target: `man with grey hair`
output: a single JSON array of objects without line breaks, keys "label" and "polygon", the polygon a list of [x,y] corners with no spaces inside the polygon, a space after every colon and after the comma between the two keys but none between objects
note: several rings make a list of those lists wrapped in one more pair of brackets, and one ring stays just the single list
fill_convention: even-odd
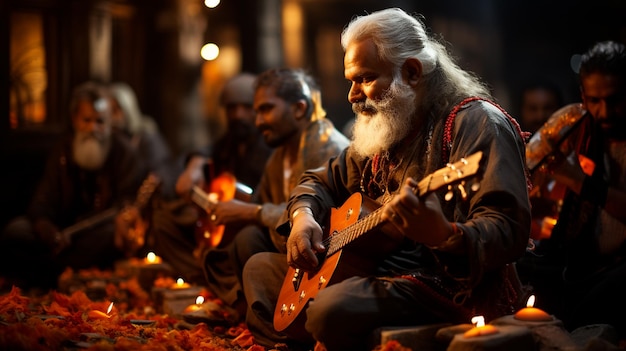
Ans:
[{"label": "man with grey hair", "polygon": [[[493,102],[487,89],[478,78],[458,66],[440,43],[428,36],[422,22],[397,7],[354,18],[344,31],[341,40],[344,50],[344,75],[351,83],[348,99],[356,115],[352,144],[338,157],[332,159],[323,167],[306,171],[293,191],[278,228],[287,238],[287,254],[259,253],[249,259],[243,271],[244,292],[249,305],[247,323],[257,342],[269,346],[281,341],[299,347],[311,347],[314,342],[329,350],[368,350],[368,336],[378,327],[452,323],[468,323],[473,315],[480,314],[488,320],[513,312],[522,300],[521,289],[512,263],[524,254],[530,231],[530,211],[524,151],[524,137],[517,123],[501,108]],[[479,189],[468,189],[453,181],[471,173],[472,164],[481,180]],[[366,216],[365,199],[374,199],[379,209]],[[355,223],[349,221],[358,214],[362,219]],[[458,189],[458,196],[450,198],[453,189]],[[455,164],[442,171],[450,161]]]},{"label": "man with grey hair", "polygon": [[16,277],[23,287],[35,286],[49,288],[56,287],[58,275],[67,267],[78,269],[94,267],[112,268],[115,260],[121,258],[123,253],[114,246],[114,232],[129,230],[132,213],[130,204],[137,193],[141,180],[139,161],[126,139],[112,130],[110,98],[108,90],[99,84],[88,82],[75,87],[69,106],[73,132],[65,137],[50,152],[44,172],[25,216],[17,218],[6,227],[1,240],[3,274]]}]

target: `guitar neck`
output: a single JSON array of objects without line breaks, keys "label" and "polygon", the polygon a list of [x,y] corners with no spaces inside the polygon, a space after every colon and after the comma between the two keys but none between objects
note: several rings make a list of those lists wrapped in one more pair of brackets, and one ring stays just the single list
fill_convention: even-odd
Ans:
[{"label": "guitar neck", "polygon": [[201,189],[200,187],[196,186],[194,186],[192,190],[191,199],[192,201],[200,207],[204,209],[207,209],[210,205],[214,203],[210,198],[208,194]]},{"label": "guitar neck", "polygon": [[382,218],[382,206],[368,215],[351,225],[336,233],[329,237],[330,242],[328,246],[327,256],[332,255],[364,234],[382,225],[384,221]]},{"label": "guitar neck", "polygon": [[[479,151],[453,164],[449,164],[444,168],[438,170],[422,179],[412,191],[418,198],[423,199],[428,195],[446,186],[450,187],[457,182],[462,182],[458,188],[464,198],[466,195],[463,185],[464,180],[477,173],[483,152]],[[326,256],[330,256],[366,233],[375,229],[383,225],[385,221],[382,218],[382,207],[378,207],[377,209],[360,219],[356,222],[329,236],[328,250]]]},{"label": "guitar neck", "polygon": [[[70,242],[73,236],[83,231],[115,218],[119,210],[119,207],[112,207],[80,221],[62,230],[61,233],[66,242]],[[159,177],[152,173],[151,172],[142,183],[137,193],[134,203],[133,203],[140,211],[144,209],[156,189],[161,182]]]},{"label": "guitar neck", "polygon": [[61,231],[61,234],[68,243],[74,235],[87,229],[91,228],[114,218],[118,211],[118,208],[113,207],[80,221],[73,225],[66,228]]}]

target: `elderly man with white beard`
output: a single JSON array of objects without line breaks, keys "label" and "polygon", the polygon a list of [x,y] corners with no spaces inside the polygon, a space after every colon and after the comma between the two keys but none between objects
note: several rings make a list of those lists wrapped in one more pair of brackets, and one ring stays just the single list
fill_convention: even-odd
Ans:
[{"label": "elderly man with white beard", "polygon": [[[354,18],[342,34],[345,78],[352,84],[347,97],[356,115],[352,145],[323,167],[305,172],[291,194],[289,203],[278,228],[288,238],[286,255],[259,252],[246,263],[243,275],[245,296],[249,303],[247,323],[257,342],[267,346],[285,342],[295,349],[338,350],[366,350],[374,347],[367,340],[378,327],[454,323],[468,323],[473,315],[483,315],[487,321],[512,312],[524,301],[513,263],[525,253],[530,227],[529,185],[525,163],[524,134],[507,112],[493,102],[487,88],[475,75],[460,68],[439,42],[428,36],[423,22],[399,9],[393,8]],[[475,180],[478,187],[463,187],[463,180]],[[368,214],[366,199],[375,200],[372,212]]]},{"label": "elderly man with white beard", "polygon": [[139,213],[135,207],[129,206],[137,193],[141,180],[139,161],[126,140],[112,130],[111,119],[111,108],[107,89],[89,81],[75,88],[70,103],[72,133],[63,138],[55,148],[50,151],[44,172],[25,215],[14,219],[5,229],[1,238],[2,275],[20,287],[55,288],[59,274],[66,268],[112,267],[113,262],[120,258],[121,253],[114,243],[114,231],[127,231]]}]

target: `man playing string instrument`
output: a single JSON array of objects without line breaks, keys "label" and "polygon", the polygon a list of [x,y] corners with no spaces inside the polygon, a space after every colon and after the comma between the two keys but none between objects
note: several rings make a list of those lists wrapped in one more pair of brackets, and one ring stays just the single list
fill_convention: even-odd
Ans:
[{"label": "man playing string instrument", "polygon": [[[367,339],[373,330],[382,326],[419,325],[442,322],[468,323],[473,314],[483,315],[487,320],[512,312],[521,298],[515,270],[510,264],[524,253],[529,238],[530,214],[523,139],[518,125],[505,111],[492,102],[488,90],[474,75],[458,67],[442,45],[429,36],[421,21],[399,9],[390,9],[355,18],[342,33],[344,52],[344,75],[352,85],[347,96],[357,116],[351,146],[321,168],[307,171],[293,190],[279,229],[288,236],[287,254],[260,253],[252,257],[244,267],[243,284],[249,307],[246,321],[257,342],[270,347],[279,341],[306,349],[316,341],[330,350],[368,350]],[[279,294],[288,265],[308,272],[317,268],[326,249],[323,233],[332,208],[338,207],[354,193],[361,193],[383,205],[381,218],[400,238],[395,249],[375,262],[373,270],[328,286],[317,294],[306,311],[305,331],[289,328],[277,333],[272,322]],[[447,186],[421,199],[415,193],[419,181],[430,173],[477,152],[483,152],[480,187],[475,193],[467,189],[467,198],[455,197],[446,202]],[[388,243],[398,236],[389,234]]]}]

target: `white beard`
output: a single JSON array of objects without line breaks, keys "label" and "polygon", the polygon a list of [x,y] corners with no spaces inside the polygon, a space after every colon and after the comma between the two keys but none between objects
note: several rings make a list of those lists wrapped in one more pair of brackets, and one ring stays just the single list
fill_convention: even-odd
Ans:
[{"label": "white beard", "polygon": [[73,145],[73,156],[74,160],[82,169],[91,170],[97,170],[102,167],[107,157],[110,147],[110,142],[98,140],[96,137],[89,133],[77,132],[74,138]]},{"label": "white beard", "polygon": [[395,78],[388,89],[378,101],[367,99],[363,102],[353,103],[353,109],[357,118],[352,130],[353,134],[352,147],[356,153],[363,157],[369,157],[390,149],[394,144],[402,140],[412,130],[416,111],[415,99],[416,95],[412,88],[399,79]]}]

